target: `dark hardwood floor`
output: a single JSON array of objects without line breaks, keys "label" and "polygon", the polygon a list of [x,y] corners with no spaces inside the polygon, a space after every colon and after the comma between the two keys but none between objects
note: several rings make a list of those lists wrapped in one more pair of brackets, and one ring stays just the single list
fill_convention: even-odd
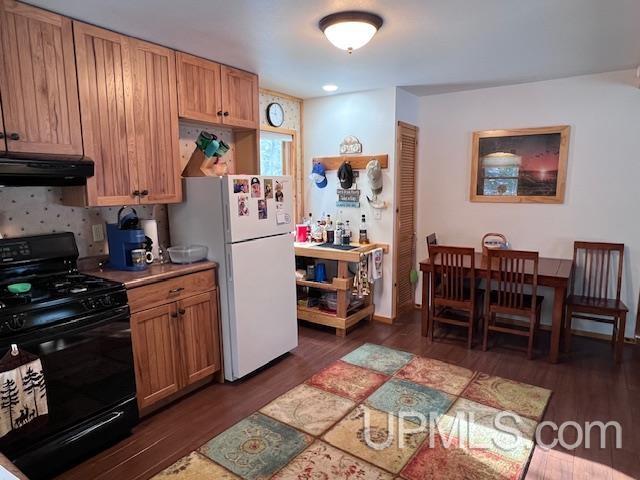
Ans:
[{"label": "dark hardwood floor", "polygon": [[[556,365],[549,364],[541,352],[535,360],[528,361],[525,354],[508,346],[512,339],[506,338],[488,352],[482,352],[478,347],[468,351],[463,342],[444,339],[431,344],[421,336],[418,311],[408,313],[392,326],[374,322],[356,327],[346,338],[336,337],[332,332],[304,326],[300,328],[300,344],[296,350],[262,371],[236,383],[209,386],[143,420],[131,436],[59,477],[71,480],[104,479],[146,479],[334,361],[365,342],[382,344],[499,376],[549,388],[554,391],[544,419],[558,422],[574,420],[582,424],[586,421],[620,421],[623,430],[622,449],[613,449],[613,433],[609,430],[606,449],[583,447],[568,452],[559,447],[548,452],[536,447],[527,474],[527,479],[607,479],[640,478],[640,347],[626,345],[622,366],[615,366],[611,346],[605,342],[583,338],[575,338],[572,355]],[[548,341],[541,333],[539,349],[546,348]],[[597,441],[595,430],[591,437]]]}]

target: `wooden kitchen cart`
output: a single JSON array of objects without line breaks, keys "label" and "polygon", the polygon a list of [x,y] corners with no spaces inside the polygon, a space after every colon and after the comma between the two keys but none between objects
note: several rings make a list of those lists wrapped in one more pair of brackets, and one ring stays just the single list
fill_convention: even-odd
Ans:
[{"label": "wooden kitchen cart", "polygon": [[298,319],[335,328],[337,336],[345,336],[347,329],[356,324],[361,320],[366,318],[371,319],[374,313],[373,292],[366,296],[363,305],[353,309],[349,309],[353,278],[348,269],[349,263],[359,263],[361,254],[368,253],[377,248],[383,248],[384,253],[388,253],[388,245],[375,243],[365,245],[351,244],[357,248],[350,250],[342,250],[324,247],[311,243],[295,243],[295,257],[304,257],[312,259],[333,261],[337,261],[337,275],[329,282],[317,282],[310,280],[296,280],[297,285],[325,291],[337,292],[337,304],[336,313],[327,312],[318,307],[311,307],[298,304],[297,311]]}]

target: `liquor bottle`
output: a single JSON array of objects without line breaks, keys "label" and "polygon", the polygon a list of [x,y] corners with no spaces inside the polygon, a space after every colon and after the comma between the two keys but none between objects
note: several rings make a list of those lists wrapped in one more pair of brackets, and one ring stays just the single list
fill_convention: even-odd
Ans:
[{"label": "liquor bottle", "polygon": [[327,243],[334,243],[334,229],[332,221],[329,214],[328,216],[327,214],[327,221],[325,230],[326,240]]},{"label": "liquor bottle", "polygon": [[341,222],[337,222],[337,225],[334,234],[334,245],[341,245],[342,243],[343,229],[343,225]]},{"label": "liquor bottle", "polygon": [[344,231],[342,235],[342,244],[345,245],[349,245],[351,242],[351,232],[350,221],[346,220]]},{"label": "liquor bottle", "polygon": [[361,221],[359,227],[359,243],[362,244],[368,244],[369,242],[367,231],[367,227],[365,215],[363,213],[361,216]]}]

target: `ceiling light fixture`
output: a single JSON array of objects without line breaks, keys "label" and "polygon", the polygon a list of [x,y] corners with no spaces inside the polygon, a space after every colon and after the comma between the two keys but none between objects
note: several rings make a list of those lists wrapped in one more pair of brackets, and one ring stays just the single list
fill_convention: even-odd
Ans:
[{"label": "ceiling light fixture", "polygon": [[326,16],[320,20],[319,25],[320,29],[331,43],[338,48],[346,50],[350,53],[368,43],[383,24],[383,19],[378,15],[372,13],[355,11],[345,11]]},{"label": "ceiling light fixture", "polygon": [[323,85],[322,88],[325,92],[335,92],[338,88],[338,86],[334,84],[325,84],[327,85]]}]

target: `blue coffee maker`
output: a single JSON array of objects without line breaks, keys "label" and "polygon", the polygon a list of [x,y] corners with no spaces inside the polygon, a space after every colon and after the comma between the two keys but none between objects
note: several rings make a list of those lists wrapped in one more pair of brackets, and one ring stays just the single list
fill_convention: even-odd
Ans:
[{"label": "blue coffee maker", "polygon": [[[135,209],[125,206],[123,206],[118,212],[117,224],[106,224],[109,250],[109,266],[114,269],[131,271],[144,270],[148,267],[143,256],[142,261],[132,258],[132,251],[144,248],[146,238],[145,237],[144,230],[140,228],[140,223]],[[127,209],[132,210],[123,216],[123,213]]]}]

